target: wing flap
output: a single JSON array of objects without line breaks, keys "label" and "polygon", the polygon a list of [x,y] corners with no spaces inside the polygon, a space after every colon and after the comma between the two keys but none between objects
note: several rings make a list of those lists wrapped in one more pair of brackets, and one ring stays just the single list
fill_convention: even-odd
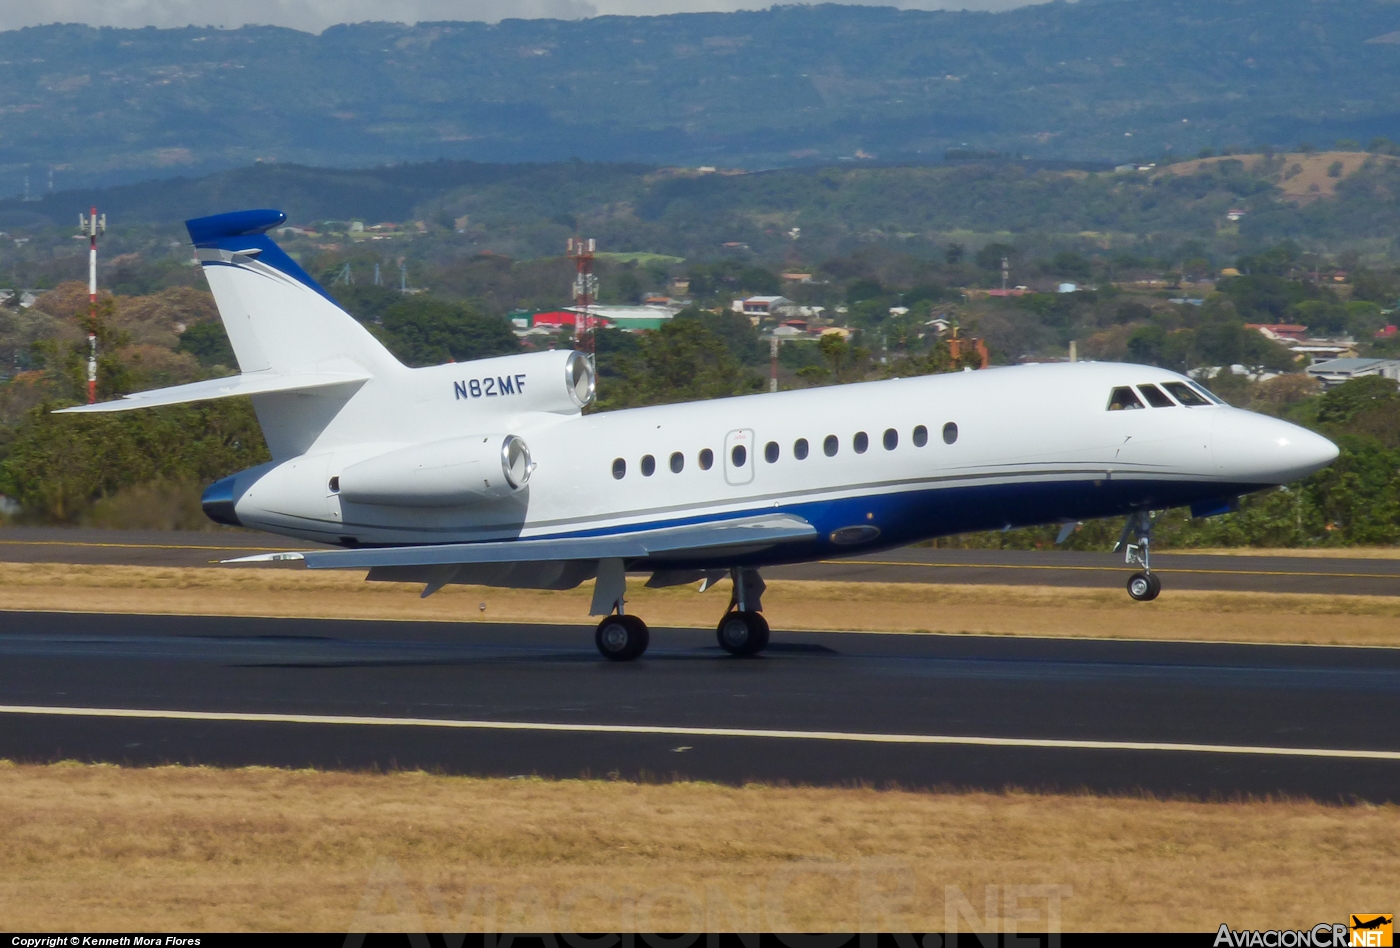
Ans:
[{"label": "wing flap", "polygon": [[223,562],[230,563],[263,562],[300,558],[311,569],[393,567],[611,559],[634,559],[730,548],[758,548],[815,537],[818,531],[805,519],[790,514],[769,514],[601,536],[529,539],[467,543],[253,555]]},{"label": "wing flap", "polygon": [[345,372],[281,373],[268,372],[247,374],[198,382],[126,395],[118,400],[57,410],[53,413],[99,413],[121,411],[248,395],[278,392],[311,390],[324,387],[364,382],[371,377],[366,373]]}]

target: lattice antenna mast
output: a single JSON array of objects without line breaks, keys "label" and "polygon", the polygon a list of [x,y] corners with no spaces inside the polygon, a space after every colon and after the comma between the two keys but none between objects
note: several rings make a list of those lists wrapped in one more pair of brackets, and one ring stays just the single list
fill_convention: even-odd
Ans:
[{"label": "lattice antenna mast", "polygon": [[88,337],[89,345],[88,376],[88,404],[96,403],[97,385],[97,243],[99,235],[105,234],[106,223],[105,214],[99,216],[94,205],[88,215],[79,214],[79,234],[89,237],[89,316]]},{"label": "lattice antenna mast", "polygon": [[598,282],[593,270],[593,263],[596,250],[596,239],[575,237],[568,240],[567,256],[575,262],[576,272],[572,293],[576,312],[576,348],[585,353],[596,370],[595,320],[591,310],[597,296]]}]

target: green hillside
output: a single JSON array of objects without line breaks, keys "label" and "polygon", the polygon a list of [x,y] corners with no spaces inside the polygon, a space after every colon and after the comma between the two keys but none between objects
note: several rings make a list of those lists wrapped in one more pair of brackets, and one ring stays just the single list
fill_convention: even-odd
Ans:
[{"label": "green hillside", "polygon": [[1239,146],[1396,137],[1400,103],[1400,8],[1385,0],[1083,0],[1030,6],[1002,13],[934,12],[861,6],[791,5],[751,12],[484,23],[361,24],[332,27],[319,36],[271,27],[117,30],[55,25],[0,33],[0,194],[43,189],[52,166],[60,188],[206,172],[264,161],[350,167],[448,158],[495,162],[582,160],[767,168],[873,155],[882,161],[930,163],[951,152],[1110,162]]},{"label": "green hillside", "polygon": [[444,161],[355,171],[265,164],[193,178],[58,193],[39,201],[0,200],[0,229],[27,243],[0,242],[0,272],[24,283],[79,274],[81,248],[70,238],[69,223],[75,210],[98,204],[111,220],[110,252],[185,258],[183,219],[243,207],[272,206],[287,211],[291,223],[330,233],[344,232],[349,222],[421,222],[410,241],[399,237],[362,246],[384,260],[437,258],[490,251],[521,259],[557,255],[568,237],[584,230],[610,253],[653,253],[708,260],[737,252],[781,266],[814,265],[824,257],[874,245],[936,255],[955,241],[974,251],[986,242],[1012,243],[1025,254],[1073,250],[1092,256],[1202,256],[1223,261],[1291,238],[1308,250],[1336,254],[1351,250],[1378,261],[1394,255],[1400,232],[1400,165],[1389,140],[1377,139],[1371,151],[1249,154],[1193,160],[1140,172],[1057,170],[1023,162],[983,161],[944,167],[839,165],[737,174],[638,165],[575,163],[504,165]]}]

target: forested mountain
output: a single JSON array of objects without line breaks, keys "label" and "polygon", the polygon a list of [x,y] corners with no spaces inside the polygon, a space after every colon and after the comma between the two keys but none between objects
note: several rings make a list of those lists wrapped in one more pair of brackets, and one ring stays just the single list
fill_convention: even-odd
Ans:
[{"label": "forested mountain", "polygon": [[60,187],[214,170],[265,160],[346,167],[446,157],[508,162],[580,159],[764,167],[873,155],[884,161],[942,161],[947,150],[1108,161],[1229,146],[1394,137],[1400,106],[1400,5],[1382,0],[1080,0],[990,14],[821,5],[724,14],[403,25],[372,23],[335,27],[318,36],[280,28],[128,30],[51,26],[0,33],[0,190],[17,194],[26,172],[36,193],[53,165]]},{"label": "forested mountain", "polygon": [[20,243],[0,241],[0,278],[28,286],[47,286],[85,273],[84,247],[70,238],[73,213],[96,203],[112,222],[103,259],[130,252],[188,260],[183,219],[245,207],[270,206],[286,210],[290,223],[341,233],[349,222],[416,222],[362,246],[397,270],[399,257],[441,259],[486,251],[522,258],[557,255],[568,237],[584,231],[609,252],[654,252],[696,259],[743,255],[799,268],[871,244],[938,256],[953,242],[975,251],[988,242],[1012,243],[1026,254],[1073,250],[1100,257],[1126,253],[1182,260],[1181,254],[1227,261],[1290,238],[1309,250],[1333,254],[1354,250],[1376,263],[1396,256],[1400,240],[1400,147],[1381,139],[1372,151],[1258,154],[1199,159],[1128,173],[1054,170],[1025,162],[985,161],[946,166],[870,166],[847,163],[733,174],[639,165],[574,162],[516,165],[447,161],[357,170],[262,164],[206,176],[56,193],[37,201],[0,200],[0,228]]}]

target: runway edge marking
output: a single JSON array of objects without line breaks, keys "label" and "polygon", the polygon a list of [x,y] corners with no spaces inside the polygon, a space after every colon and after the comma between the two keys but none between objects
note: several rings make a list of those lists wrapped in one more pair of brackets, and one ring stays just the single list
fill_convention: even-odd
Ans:
[{"label": "runway edge marking", "polygon": [[1059,749],[1149,751],[1400,761],[1400,751],[1359,750],[1181,743],[985,737],[979,736],[893,734],[851,732],[632,725],[576,724],[366,716],[96,708],[86,708],[0,705],[0,714],[67,717],[360,726],[440,728],[466,730],[532,731],[577,733],[780,739],[904,745],[951,745]]}]

